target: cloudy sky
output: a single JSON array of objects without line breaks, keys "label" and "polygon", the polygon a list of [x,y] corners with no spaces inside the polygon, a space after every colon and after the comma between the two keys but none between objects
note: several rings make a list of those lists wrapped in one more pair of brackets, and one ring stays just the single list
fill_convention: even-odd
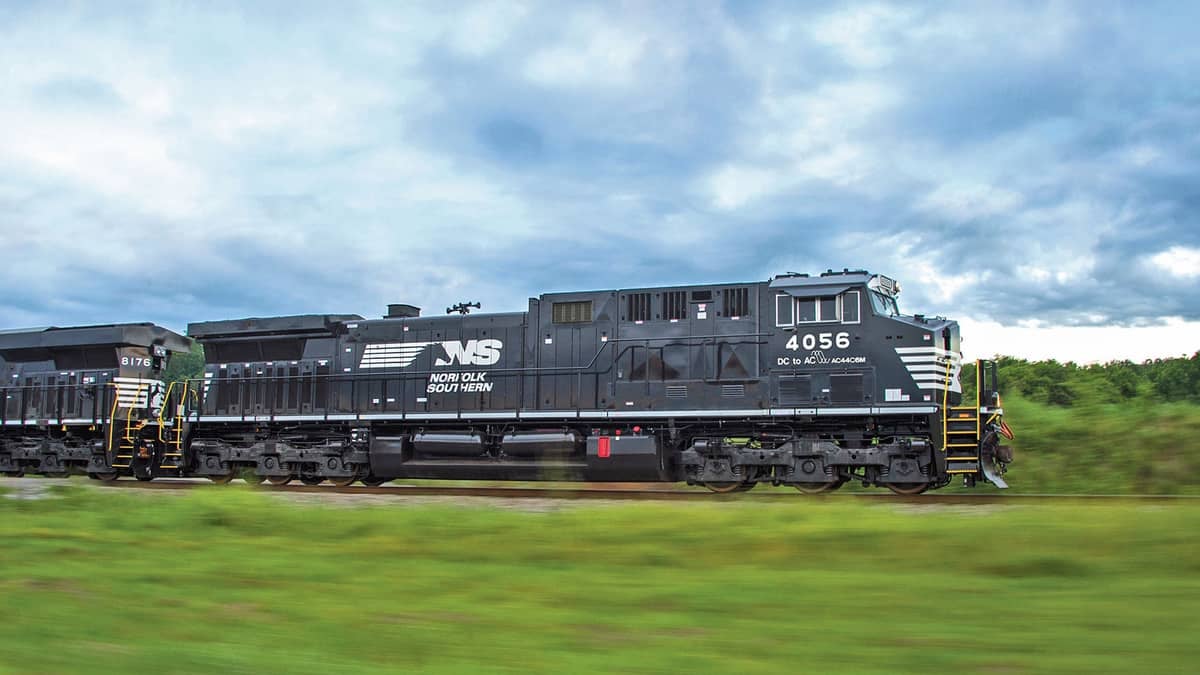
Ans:
[{"label": "cloudy sky", "polygon": [[961,319],[968,357],[1002,353],[1083,361],[1175,355],[1200,349],[1200,7],[1194,3],[773,3],[639,2],[595,4],[516,2],[251,4],[0,3],[0,327],[152,320],[180,330],[191,320],[312,312],[381,313],[386,302],[410,302],[435,312],[458,300],[479,300],[490,310],[523,310],[526,298],[544,291],[762,279],[779,272],[860,266],[902,279],[904,309]]}]

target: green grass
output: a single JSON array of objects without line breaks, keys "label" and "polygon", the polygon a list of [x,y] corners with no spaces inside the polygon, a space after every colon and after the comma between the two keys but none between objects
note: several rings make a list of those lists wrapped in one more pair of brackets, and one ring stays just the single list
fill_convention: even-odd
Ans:
[{"label": "green grass", "polygon": [[1095,504],[952,507],[864,504],[846,499],[719,503],[584,505],[543,513],[488,508],[397,505],[369,507],[302,506],[246,490],[207,490],[169,496],[68,489],[58,499],[0,502],[0,672],[585,672],[1141,672],[1188,671],[1200,656],[1200,546],[1200,503]]}]

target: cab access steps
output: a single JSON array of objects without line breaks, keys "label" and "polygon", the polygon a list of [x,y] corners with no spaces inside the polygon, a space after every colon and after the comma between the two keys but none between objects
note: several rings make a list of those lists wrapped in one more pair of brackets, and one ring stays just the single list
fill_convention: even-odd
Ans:
[{"label": "cab access steps", "polygon": [[942,406],[943,444],[947,475],[963,475],[968,485],[972,485],[981,476],[1001,489],[1009,487],[1001,476],[1005,460],[998,451],[998,434],[1011,438],[1011,433],[1002,420],[1003,410],[999,406],[1000,401],[997,385],[996,362],[979,360],[975,365],[974,405],[949,405],[949,389],[951,374],[951,364],[947,364],[946,394]]},{"label": "cab access steps", "polygon": [[979,409],[974,406],[951,406],[945,410],[943,422],[943,433],[947,464],[947,474],[978,474],[981,469],[979,452],[980,448],[980,428]]},{"label": "cab access steps", "polygon": [[[181,474],[186,467],[184,449],[184,439],[186,431],[184,405],[190,390],[184,383],[178,405],[173,405],[172,393],[177,383],[171,382],[163,397],[163,405],[158,411],[156,418],[139,418],[143,414],[155,414],[151,410],[136,403],[149,400],[150,383],[139,384],[127,403],[124,420],[119,419],[120,394],[115,394],[108,425],[108,440],[109,466],[123,473],[133,471],[135,460],[139,460],[139,472],[146,471],[145,476],[170,475],[172,471]],[[157,426],[149,435],[143,435],[142,430],[151,425]],[[174,414],[168,417],[172,409]],[[157,464],[150,464],[157,459]]]}]

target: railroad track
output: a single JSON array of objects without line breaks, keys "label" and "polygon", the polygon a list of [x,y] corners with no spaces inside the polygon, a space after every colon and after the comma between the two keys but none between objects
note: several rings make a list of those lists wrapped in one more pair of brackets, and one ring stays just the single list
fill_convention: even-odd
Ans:
[{"label": "railroad track", "polygon": [[[377,487],[355,486],[346,487],[262,484],[250,487],[264,492],[275,493],[369,495],[402,497],[419,496],[525,499],[606,500],[675,501],[787,501],[800,503],[809,500],[861,500],[887,502],[941,504],[990,504],[1047,501],[1106,502],[1119,501],[1150,502],[1200,500],[1200,496],[1172,495],[1112,495],[1100,494],[1078,495],[990,493],[929,493],[913,496],[903,496],[886,493],[843,492],[824,495],[804,495],[789,491],[771,489],[733,494],[716,494],[705,491],[662,487],[625,485],[621,487],[590,486],[572,487],[551,486],[547,487],[442,486],[391,484]],[[188,490],[192,489],[221,490],[231,487],[193,479],[159,479],[152,482],[125,480],[93,484],[104,489],[167,490]]]}]

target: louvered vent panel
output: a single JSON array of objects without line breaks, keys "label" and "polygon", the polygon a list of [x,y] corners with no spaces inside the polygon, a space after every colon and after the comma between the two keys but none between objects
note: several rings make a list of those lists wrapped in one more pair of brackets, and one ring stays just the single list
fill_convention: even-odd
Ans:
[{"label": "louvered vent panel", "polygon": [[559,302],[553,303],[552,312],[552,322],[557,324],[564,323],[580,323],[592,321],[592,301],[565,302]]},{"label": "louvered vent panel", "polygon": [[864,391],[862,374],[836,374],[830,376],[830,398],[833,403],[858,403],[863,401]]},{"label": "louvered vent panel", "polygon": [[779,402],[784,405],[798,405],[810,403],[812,399],[811,390],[811,381],[809,377],[805,376],[801,377],[788,377],[780,378],[779,383]]}]

